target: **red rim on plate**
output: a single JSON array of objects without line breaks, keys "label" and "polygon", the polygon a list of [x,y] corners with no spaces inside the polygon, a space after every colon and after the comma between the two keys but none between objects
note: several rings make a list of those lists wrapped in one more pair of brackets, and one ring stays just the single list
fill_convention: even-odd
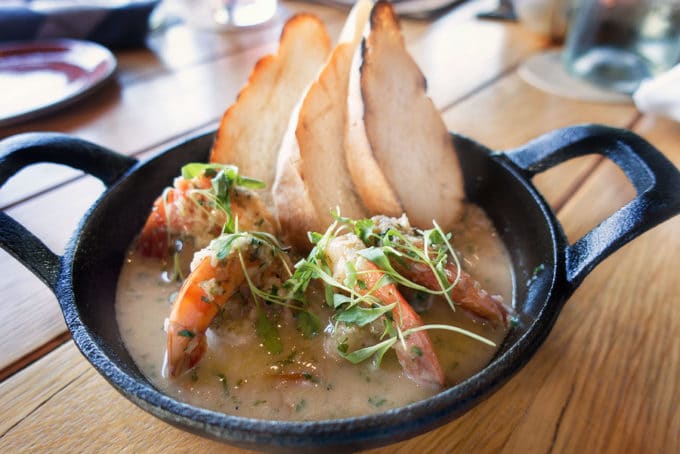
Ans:
[{"label": "red rim on plate", "polygon": [[85,41],[61,39],[45,41],[15,42],[0,44],[0,127],[34,118],[67,105],[90,93],[109,79],[114,73],[117,65],[115,57],[108,49],[96,43]]}]

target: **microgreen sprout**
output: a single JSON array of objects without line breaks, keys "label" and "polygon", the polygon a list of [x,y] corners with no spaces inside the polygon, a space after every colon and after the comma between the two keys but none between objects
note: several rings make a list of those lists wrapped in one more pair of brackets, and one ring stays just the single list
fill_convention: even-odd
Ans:
[{"label": "microgreen sprout", "polygon": [[[340,216],[337,212],[331,212],[337,222],[349,226],[353,231],[368,247],[359,254],[379,267],[398,284],[421,292],[443,296],[447,301],[450,307],[455,311],[455,305],[450,296],[451,291],[459,282],[461,271],[459,259],[450,241],[452,235],[444,232],[434,220],[432,229],[424,230],[413,229],[416,235],[404,233],[400,228],[391,225],[386,228],[382,228],[372,219],[366,219],[354,220]],[[392,259],[398,262],[410,262],[427,266],[438,281],[440,290],[433,290],[410,280],[397,271],[391,264]],[[449,258],[453,260],[457,270],[457,274],[453,282],[449,283],[446,268]]]},{"label": "microgreen sprout", "polygon": [[262,261],[260,269],[269,266],[273,261],[278,260],[290,279],[293,275],[288,254],[275,236],[266,232],[240,232],[238,226],[238,217],[235,217],[235,233],[224,234],[212,241],[210,246],[216,260],[224,260],[230,257],[238,258],[243,272],[244,278],[249,288],[258,311],[257,331],[266,349],[273,354],[279,354],[284,349],[275,324],[271,322],[263,308],[263,302],[270,303],[285,307],[297,312],[298,327],[305,337],[315,336],[321,330],[321,323],[315,315],[304,308],[305,300],[293,297],[292,293],[281,290],[278,286],[274,286],[268,291],[257,285],[253,280],[246,264],[246,256],[251,261]]},{"label": "microgreen sprout", "polygon": [[[213,207],[226,215],[222,228],[222,233],[233,233],[235,229],[235,219],[231,206],[231,199],[233,188],[238,187],[253,189],[260,189],[265,187],[264,183],[258,180],[240,175],[237,167],[232,165],[196,163],[189,163],[182,167],[181,172],[182,178],[188,181],[199,178],[210,178],[210,188],[195,187],[187,189],[184,195],[207,219],[214,219]],[[176,196],[175,191],[181,191],[177,188],[169,187],[163,191],[161,198],[165,220],[165,226],[170,227],[174,210],[169,209],[169,205],[175,201]],[[179,266],[179,254],[181,250],[177,246],[175,241],[175,246],[170,248],[169,252],[172,256],[172,279],[181,281],[184,277]],[[166,227],[167,245],[172,244],[172,229]]]},{"label": "microgreen sprout", "polygon": [[[424,230],[411,229],[403,220],[383,225],[376,218],[355,220],[341,217],[338,211],[332,211],[334,221],[324,233],[311,233],[309,237],[314,246],[309,256],[295,265],[296,270],[288,285],[298,289],[305,289],[311,279],[319,279],[323,282],[326,303],[336,311],[334,317],[336,323],[344,323],[362,327],[381,319],[385,320],[381,341],[376,344],[350,352],[347,342],[340,342],[337,349],[340,356],[353,363],[358,363],[372,357],[375,365],[379,365],[385,353],[398,341],[406,348],[406,337],[421,330],[442,329],[459,333],[489,345],[494,343],[476,334],[454,326],[434,324],[402,330],[397,320],[401,320],[401,307],[396,304],[385,305],[374,295],[379,288],[392,283],[411,288],[419,292],[441,296],[446,299],[451,309],[455,311],[455,305],[450,295],[453,288],[458,284],[461,274],[461,266],[457,255],[451,243],[451,234],[447,233],[434,221],[432,229]],[[342,282],[333,275],[325,253],[330,241],[347,232],[354,233],[367,247],[357,252],[360,256],[373,263],[384,273],[372,288],[368,288],[361,275],[371,271],[358,271],[349,260],[344,267],[345,277]],[[404,267],[415,265],[428,268],[438,283],[439,290],[434,290],[412,281],[397,270],[393,262]],[[447,271],[448,260],[454,261],[457,272],[451,283]]]},{"label": "microgreen sprout", "polygon": [[237,167],[232,165],[195,163],[191,163],[182,167],[182,178],[189,180],[202,177],[210,178],[210,189],[193,189],[188,194],[197,207],[209,216],[210,212],[202,204],[201,197],[210,201],[216,208],[225,213],[226,217],[223,227],[223,233],[235,233],[235,218],[233,214],[231,205],[232,189],[236,186],[251,189],[261,189],[266,186],[262,181],[240,175]]}]

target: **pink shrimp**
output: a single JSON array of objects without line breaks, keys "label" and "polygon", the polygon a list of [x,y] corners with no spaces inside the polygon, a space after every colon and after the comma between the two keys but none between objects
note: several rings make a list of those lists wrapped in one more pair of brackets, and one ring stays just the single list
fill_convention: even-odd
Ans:
[{"label": "pink shrimp", "polygon": [[167,325],[167,361],[168,371],[171,377],[176,377],[195,366],[201,359],[205,353],[207,344],[205,334],[208,327],[219,311],[235,293],[244,280],[244,273],[239,260],[227,260],[213,264],[212,256],[206,256],[201,260],[184,282],[175,300]]},{"label": "pink shrimp", "polygon": [[[273,272],[272,264],[278,256],[272,248],[252,234],[233,234],[219,238],[208,247],[195,255],[191,272],[181,287],[175,299],[167,324],[167,366],[170,377],[176,377],[196,366],[202,358],[206,350],[206,331],[218,313],[239,290],[247,278],[257,281],[261,277]],[[223,258],[218,258],[221,246],[215,242],[224,241],[229,237],[228,251]]]},{"label": "pink shrimp", "polygon": [[[424,331],[417,331],[407,336],[404,342],[396,342],[395,347],[398,359],[407,376],[417,383],[440,386],[444,386],[444,375],[428,334]],[[392,312],[396,322],[402,331],[423,326],[422,320],[398,290],[395,284],[391,283],[375,289],[375,295],[386,305],[398,303]],[[357,271],[366,273],[361,276],[369,289],[377,285],[384,274],[377,265],[359,256],[356,263]]]},{"label": "pink shrimp", "polygon": [[[459,277],[457,265],[449,261],[445,267],[445,273],[449,285],[456,283],[449,293],[452,300],[461,308],[477,316],[497,324],[507,325],[508,310],[503,304],[500,296],[493,296],[483,289],[479,283],[467,273],[461,269]],[[402,258],[401,260],[394,260],[390,262],[395,269],[406,278],[435,291],[441,290],[441,285],[429,266],[421,263]]]},{"label": "pink shrimp", "polygon": [[206,351],[206,332],[213,319],[244,283],[247,273],[250,278],[259,277],[269,267],[275,254],[262,241],[276,231],[275,221],[258,196],[250,190],[232,185],[228,188],[231,213],[238,221],[238,231],[251,231],[246,234],[237,233],[220,236],[228,216],[226,211],[217,204],[215,194],[211,194],[213,182],[205,173],[190,179],[176,178],[173,187],[168,189],[157,199],[138,240],[137,247],[142,255],[165,259],[170,253],[169,242],[178,239],[191,239],[193,247],[201,250],[194,255],[192,270],[181,287],[174,302],[167,324],[167,365],[170,376],[175,377],[196,366]]},{"label": "pink shrimp", "polygon": [[[351,260],[365,285],[356,288],[357,293],[364,294],[370,291],[385,305],[396,304],[392,312],[393,317],[400,330],[404,331],[423,326],[422,320],[401,294],[394,283],[384,284],[380,282],[385,273],[378,266],[362,257],[357,253],[366,247],[355,234],[350,233],[333,238],[326,247],[326,254],[332,263],[333,275],[340,281],[344,280],[345,264]],[[423,385],[443,387],[445,379],[441,366],[435,352],[428,334],[424,331],[416,331],[405,337],[402,342],[396,342],[395,348],[399,362],[406,375],[415,382]]]},{"label": "pink shrimp", "polygon": [[[150,214],[146,221],[138,240],[137,247],[141,254],[148,257],[163,258],[168,255],[169,240],[172,235],[177,235],[184,231],[194,233],[199,230],[212,230],[215,235],[219,234],[219,224],[214,222],[208,223],[208,216],[203,213],[200,217],[195,213],[196,209],[190,197],[191,191],[195,189],[206,189],[210,187],[210,180],[205,177],[194,178],[190,180],[179,177],[174,180],[174,186],[165,190],[155,201]],[[200,223],[196,225],[197,218],[203,219]]]},{"label": "pink shrimp", "polygon": [[[175,239],[192,238],[194,248],[200,249],[220,234],[227,219],[227,213],[218,206],[208,194],[212,184],[211,178],[204,174],[190,179],[179,177],[175,178],[173,187],[168,188],[155,201],[137,242],[137,248],[141,254],[148,257],[165,258],[170,255],[170,246]],[[241,231],[254,230],[272,232],[276,230],[275,220],[255,193],[244,188],[233,186],[230,190],[230,205],[233,215],[238,217],[239,227]]]},{"label": "pink shrimp", "polygon": [[[508,308],[504,305],[500,296],[490,294],[482,288],[480,283],[469,274],[461,269],[459,274],[458,266],[449,258],[444,269],[446,277],[446,286],[456,284],[450,291],[449,295],[458,306],[476,316],[497,324],[502,324],[507,326],[509,313]],[[397,258],[390,256],[390,262],[395,270],[408,279],[433,291],[439,291],[443,288],[430,267],[424,263],[413,260],[406,254]],[[403,233],[409,242],[414,246],[422,250],[424,244],[422,237],[416,235],[405,217],[399,219],[377,216],[372,218],[379,232],[383,233],[390,228],[395,228]]]}]

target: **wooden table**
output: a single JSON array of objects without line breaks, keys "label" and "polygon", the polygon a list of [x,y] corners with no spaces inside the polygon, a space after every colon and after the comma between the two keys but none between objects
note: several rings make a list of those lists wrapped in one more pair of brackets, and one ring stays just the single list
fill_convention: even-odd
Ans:
[{"label": "wooden table", "polygon": [[[569,301],[546,342],[528,365],[495,395],[459,419],[432,432],[375,452],[602,452],[680,452],[680,218],[675,218],[637,239],[600,265],[585,281]],[[35,451],[202,451],[237,450],[182,432],[145,413],[114,391],[81,356],[68,334],[55,298],[40,281],[2,250],[0,279],[2,347],[0,351],[0,452]],[[676,165],[680,165],[680,124],[641,115],[630,105],[595,104],[560,98],[535,89],[518,77],[517,68],[524,59],[550,46],[548,41],[515,24],[477,20],[475,13],[494,7],[495,1],[469,2],[434,21],[402,21],[407,45],[427,77],[430,95],[441,110],[449,128],[497,149],[510,149],[555,128],[589,121],[633,129],[661,149]],[[258,57],[275,49],[280,26],[235,34],[203,33],[180,24],[150,35],[148,48],[116,52],[120,64],[116,82],[65,110],[18,126],[0,129],[0,138],[24,131],[49,130],[69,133],[130,155],[143,158],[184,137],[215,127],[223,111],[234,99]],[[2,209],[29,227],[57,253],[61,253],[79,218],[104,187],[96,179],[57,165],[38,165],[22,172],[0,191]],[[570,240],[575,240],[634,196],[634,190],[615,166],[598,156],[588,156],[570,162],[537,177],[535,182],[556,211]],[[332,36],[337,36],[346,14],[341,10],[309,4],[283,3],[288,12],[313,11],[325,21]]]}]

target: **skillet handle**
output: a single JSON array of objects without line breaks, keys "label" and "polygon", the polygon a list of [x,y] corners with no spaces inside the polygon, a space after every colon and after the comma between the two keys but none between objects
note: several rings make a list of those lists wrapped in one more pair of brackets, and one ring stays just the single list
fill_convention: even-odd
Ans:
[{"label": "skillet handle", "polygon": [[516,150],[509,151],[506,156],[524,171],[529,178],[558,164],[572,158],[588,154],[597,153],[607,157],[620,167],[637,191],[636,197],[571,245],[567,246],[565,253],[567,281],[575,289],[593,268],[616,250],[643,233],[680,212],[680,171],[658,150],[639,136],[629,131],[600,125],[582,125],[562,129],[546,134]]},{"label": "skillet handle", "polygon": [[[138,161],[133,158],[119,154],[89,142],[66,135],[55,133],[25,133],[0,141],[0,188],[11,177],[27,166],[43,162],[62,164],[84,171],[98,178],[108,187],[114,183]],[[39,239],[22,225],[2,211],[0,217],[0,245],[37,276],[54,292],[61,269],[61,257],[55,254]]]}]

